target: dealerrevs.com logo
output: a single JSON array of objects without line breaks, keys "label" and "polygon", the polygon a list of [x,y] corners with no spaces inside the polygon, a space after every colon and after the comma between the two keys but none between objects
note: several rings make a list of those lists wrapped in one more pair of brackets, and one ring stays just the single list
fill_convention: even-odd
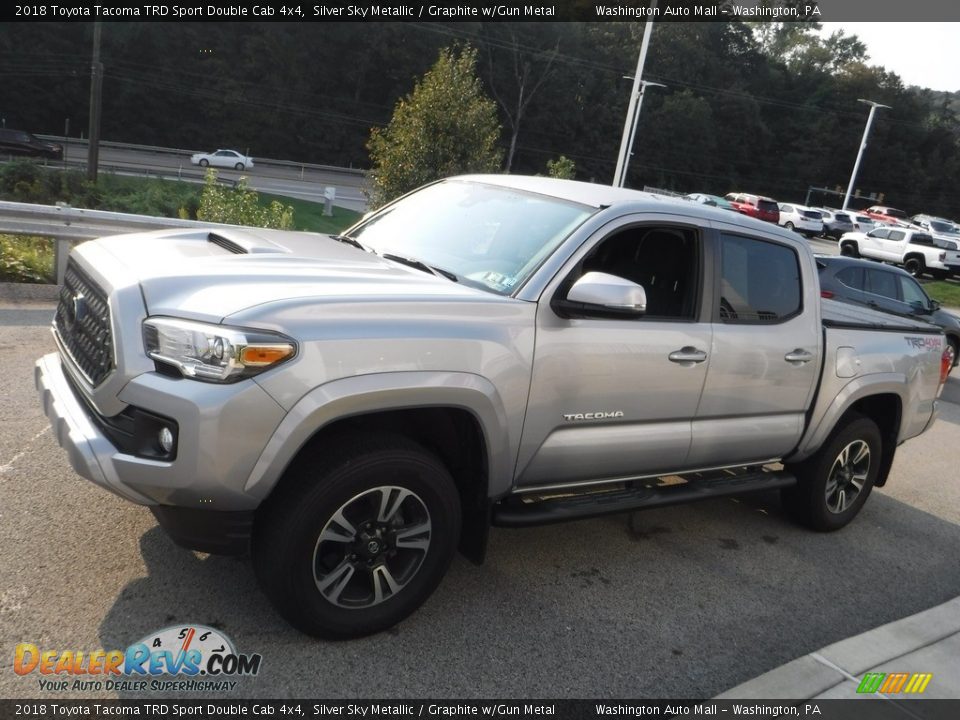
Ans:
[{"label": "dealerrevs.com logo", "polygon": [[15,647],[14,670],[20,676],[36,675],[40,690],[53,692],[68,691],[232,691],[238,683],[237,677],[257,676],[262,662],[261,654],[240,654],[227,636],[214,628],[200,625],[170,626],[147,636],[123,650],[73,651],[69,650],[43,649],[32,643],[20,643]]}]

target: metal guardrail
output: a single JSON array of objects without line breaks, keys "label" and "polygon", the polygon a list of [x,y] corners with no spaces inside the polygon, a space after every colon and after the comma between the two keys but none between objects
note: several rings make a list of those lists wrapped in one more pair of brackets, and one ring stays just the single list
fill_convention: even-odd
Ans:
[{"label": "metal guardrail", "polygon": [[[367,170],[355,168],[345,168],[337,166],[272,159],[254,156],[255,167],[271,166],[341,173],[363,177],[367,175]],[[178,148],[173,148],[108,141],[101,141],[99,146],[118,149],[188,157],[196,153],[207,152],[206,150],[194,150]],[[49,141],[84,146],[88,145],[87,139],[50,135],[38,135],[37,137]]]},{"label": "metal guardrail", "polygon": [[222,224],[174,218],[166,218],[78,208],[65,205],[48,206],[4,201],[0,201],[0,233],[47,237],[55,240],[55,264],[57,283],[62,284],[71,243],[109,235],[173,228],[210,227],[235,227]]}]

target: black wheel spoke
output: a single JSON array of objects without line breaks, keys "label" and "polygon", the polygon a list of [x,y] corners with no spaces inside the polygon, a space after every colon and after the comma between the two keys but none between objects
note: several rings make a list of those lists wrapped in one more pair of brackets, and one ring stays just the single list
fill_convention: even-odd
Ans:
[{"label": "black wheel spoke", "polygon": [[432,526],[429,512],[423,500],[414,492],[399,486],[379,486],[366,491],[346,501],[328,520],[319,534],[313,554],[314,580],[319,591],[330,602],[340,607],[359,609],[379,604],[398,594],[415,576],[430,547]]}]

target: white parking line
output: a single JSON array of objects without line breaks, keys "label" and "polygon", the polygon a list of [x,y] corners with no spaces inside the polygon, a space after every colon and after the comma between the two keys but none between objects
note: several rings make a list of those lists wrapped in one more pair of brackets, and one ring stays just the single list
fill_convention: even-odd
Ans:
[{"label": "white parking line", "polygon": [[9,462],[0,466],[0,475],[6,474],[7,472],[11,471],[18,460],[29,452],[31,446],[39,437],[50,429],[48,425],[38,432],[26,443],[26,447],[12,457]]}]

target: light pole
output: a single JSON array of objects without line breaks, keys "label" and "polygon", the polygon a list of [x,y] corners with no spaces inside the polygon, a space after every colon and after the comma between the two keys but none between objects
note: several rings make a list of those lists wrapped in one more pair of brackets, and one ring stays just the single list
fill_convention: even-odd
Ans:
[{"label": "light pole", "polygon": [[842,209],[847,211],[850,198],[853,191],[856,178],[864,151],[867,146],[867,140],[873,120],[875,112],[878,108],[885,108],[889,109],[892,107],[864,99],[859,99],[857,101],[871,106],[861,143],[844,200]]},{"label": "light pole", "polygon": [[647,18],[630,96],[630,100],[622,134],[616,169],[612,185],[616,187],[622,187],[624,183],[633,135],[635,130],[639,103],[642,96],[641,85],[641,79],[653,26],[652,18],[656,8],[657,0],[653,0]]},{"label": "light pole", "polygon": [[93,56],[91,66],[91,82],[88,149],[87,172],[87,179],[95,184],[97,180],[99,157],[100,122],[102,98],[102,88],[103,66],[100,60],[101,32],[102,22],[94,22],[93,49]]}]

